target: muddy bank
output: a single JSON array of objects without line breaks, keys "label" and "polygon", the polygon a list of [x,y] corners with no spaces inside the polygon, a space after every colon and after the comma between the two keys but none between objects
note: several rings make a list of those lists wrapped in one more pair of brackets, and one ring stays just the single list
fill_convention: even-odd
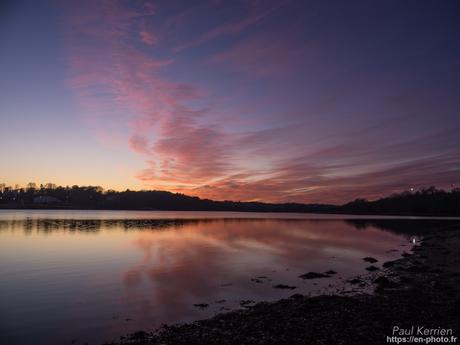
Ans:
[{"label": "muddy bank", "polygon": [[420,246],[414,247],[412,252],[401,259],[391,262],[383,263],[381,270],[366,277],[373,282],[375,290],[374,295],[339,296],[322,296],[310,298],[296,294],[289,298],[273,303],[259,303],[245,309],[218,315],[210,319],[198,321],[190,324],[165,326],[151,333],[141,331],[127,336],[112,344],[120,345],[161,344],[346,344],[388,344],[387,337],[392,335],[392,330],[395,326],[408,329],[413,326],[418,327],[452,329],[454,336],[460,337],[460,277],[460,228],[443,228],[426,235]]}]

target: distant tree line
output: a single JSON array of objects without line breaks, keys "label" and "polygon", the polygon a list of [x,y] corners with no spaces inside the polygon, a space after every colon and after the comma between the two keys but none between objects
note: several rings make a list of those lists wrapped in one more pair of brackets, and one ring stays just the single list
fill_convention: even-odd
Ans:
[{"label": "distant tree line", "polygon": [[125,210],[184,210],[207,211],[237,211],[270,212],[332,213],[364,214],[403,215],[460,216],[460,189],[458,188],[446,191],[432,187],[415,191],[406,191],[373,201],[358,199],[343,205],[284,203],[277,204],[257,202],[217,201],[163,191],[116,191],[110,190],[104,191],[100,186],[57,186],[53,184],[38,185],[30,182],[25,188],[7,186],[0,183],[0,208],[42,208],[65,209],[102,209]]},{"label": "distant tree line", "polygon": [[111,190],[104,191],[100,186],[70,186],[65,187],[48,184],[38,186],[34,183],[30,183],[24,188],[10,187],[0,183],[0,208],[33,208],[74,209],[102,209],[125,210],[181,210],[212,211],[242,211],[265,212],[324,212],[332,207],[328,205],[304,204],[293,203],[275,204],[253,202],[216,201],[189,196],[182,194],[163,191],[132,191],[128,190],[119,192]]},{"label": "distant tree line", "polygon": [[393,214],[402,215],[420,215],[443,216],[460,216],[460,188],[454,188],[450,191],[446,191],[432,186],[430,187],[415,191],[406,191],[373,201],[369,201],[364,199],[357,199],[340,207],[343,212],[357,214],[378,214],[389,215]]}]

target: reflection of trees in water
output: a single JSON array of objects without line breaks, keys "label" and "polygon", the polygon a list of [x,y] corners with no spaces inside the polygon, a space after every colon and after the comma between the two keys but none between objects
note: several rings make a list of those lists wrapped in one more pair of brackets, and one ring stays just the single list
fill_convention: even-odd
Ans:
[{"label": "reflection of trees in water", "polygon": [[[269,222],[271,219],[234,219],[230,218],[186,219],[61,219],[41,218],[37,219],[27,218],[26,219],[4,220],[0,220],[0,231],[13,230],[23,230],[26,232],[31,232],[35,230],[38,232],[71,231],[80,232],[97,232],[103,229],[113,229],[117,228],[127,230],[155,230],[182,227],[186,225],[195,224],[213,223],[218,222],[223,223],[234,222]],[[289,221],[303,221],[299,219],[297,220],[286,220]]]},{"label": "reflection of trees in water", "polygon": [[456,227],[460,226],[460,220],[453,220],[445,219],[447,220],[431,219],[350,219],[344,221],[347,223],[354,226],[357,230],[364,230],[370,227],[377,228],[381,230],[391,232],[396,234],[411,235],[424,235],[434,230],[449,227]]},{"label": "reflection of trees in water", "polygon": [[292,219],[228,218],[177,219],[54,219],[44,218],[38,219],[26,218],[28,219],[0,220],[0,231],[13,230],[23,230],[27,233],[34,231],[46,233],[58,231],[85,232],[97,232],[104,229],[142,230],[162,230],[178,228],[187,225],[192,225],[215,223],[219,223],[223,224],[230,223],[256,223],[261,224],[276,221],[282,222],[285,224],[295,224],[308,222],[313,225],[316,224],[320,225],[326,222],[330,222],[345,223],[352,226],[358,230],[365,230],[372,227],[385,231],[397,234],[414,235],[422,235],[436,229],[455,226],[460,226],[460,220],[404,219]]},{"label": "reflection of trees in water", "polygon": [[38,232],[68,231],[83,232],[97,232],[103,229],[111,229],[120,228],[126,230],[155,230],[181,227],[192,224],[223,223],[246,223],[251,222],[256,223],[268,223],[276,220],[286,222],[314,222],[317,220],[295,219],[272,219],[268,218],[264,219],[256,218],[251,219],[245,218],[213,218],[191,219],[62,219],[40,218],[37,219],[27,218],[26,219],[6,220],[0,220],[0,231],[11,230],[23,230],[31,233],[34,229]]},{"label": "reflection of trees in water", "polygon": [[30,232],[34,231],[47,233],[57,231],[93,232],[97,232],[103,229],[111,229],[120,228],[126,230],[153,229],[157,229],[176,228],[188,224],[197,222],[197,220],[169,219],[157,219],[153,220],[145,219],[109,219],[105,220],[89,219],[25,219],[23,220],[0,220],[0,230],[18,230],[22,229],[26,232]]}]

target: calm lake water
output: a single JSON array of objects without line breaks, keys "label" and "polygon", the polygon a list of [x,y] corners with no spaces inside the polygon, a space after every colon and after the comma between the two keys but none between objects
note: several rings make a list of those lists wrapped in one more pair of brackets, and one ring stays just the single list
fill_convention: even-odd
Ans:
[{"label": "calm lake water", "polygon": [[[417,235],[429,220],[411,220],[395,218],[331,216],[287,214],[204,212],[58,211],[11,211],[1,210],[0,216],[0,344],[65,344],[75,340],[79,343],[108,341],[132,331],[157,327],[163,323],[183,322],[205,318],[226,310],[240,308],[241,300],[268,301],[286,297],[295,293],[310,294],[332,291],[344,280],[364,273],[368,264],[361,259],[366,256],[376,257],[380,263],[399,257],[403,251],[409,251],[411,231]],[[331,269],[339,273],[333,278],[310,280],[302,280],[298,276],[309,271],[324,272]],[[297,286],[293,291],[273,288],[276,284]],[[210,304],[207,308],[200,309],[193,304]]]}]

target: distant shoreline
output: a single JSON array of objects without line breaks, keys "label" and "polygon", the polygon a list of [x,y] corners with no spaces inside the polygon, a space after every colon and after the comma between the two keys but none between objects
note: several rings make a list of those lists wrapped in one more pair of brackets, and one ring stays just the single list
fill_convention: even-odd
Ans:
[{"label": "distant shoreline", "polygon": [[386,213],[358,212],[344,212],[339,210],[335,211],[314,211],[276,210],[259,210],[255,211],[249,210],[227,210],[205,209],[171,209],[127,208],[82,208],[60,207],[6,207],[0,204],[0,210],[14,210],[18,211],[25,210],[45,210],[68,211],[125,211],[148,212],[213,212],[254,213],[275,213],[298,214],[305,214],[347,216],[358,216],[363,217],[367,216],[374,217],[412,217],[430,219],[442,218],[443,219],[455,219],[460,218],[460,214],[444,214],[416,213],[390,212]]},{"label": "distant shoreline", "polygon": [[357,199],[342,205],[310,203],[310,204],[290,202],[280,203],[272,203],[257,201],[239,201],[202,199],[198,197],[164,191],[151,190],[147,191],[133,191],[127,190],[122,192],[110,191],[103,191],[100,187],[88,186],[17,189],[5,186],[0,192],[0,209],[56,209],[69,210],[73,209],[88,210],[132,210],[141,211],[145,210],[154,211],[204,211],[298,213],[327,214],[381,215],[398,216],[460,216],[460,188],[446,191],[432,187],[418,191],[407,191],[372,201]]},{"label": "distant shoreline", "polygon": [[[198,212],[221,213],[232,213],[255,214],[259,213],[264,214],[289,214],[289,218],[296,219],[293,215],[301,215],[303,216],[297,219],[308,219],[307,216],[310,215],[319,216],[315,219],[328,219],[327,216],[333,216],[340,220],[342,218],[353,219],[352,217],[357,217],[354,219],[370,220],[388,219],[423,220],[460,220],[460,216],[445,215],[405,214],[375,214],[357,213],[323,212],[310,212],[262,211],[230,211],[208,210],[165,210],[143,209],[93,209],[71,208],[4,208],[0,207],[0,211],[4,210],[9,211],[90,211],[137,212],[185,212],[189,213]],[[248,220],[254,217],[247,217]],[[242,217],[244,220],[246,217]]]}]

